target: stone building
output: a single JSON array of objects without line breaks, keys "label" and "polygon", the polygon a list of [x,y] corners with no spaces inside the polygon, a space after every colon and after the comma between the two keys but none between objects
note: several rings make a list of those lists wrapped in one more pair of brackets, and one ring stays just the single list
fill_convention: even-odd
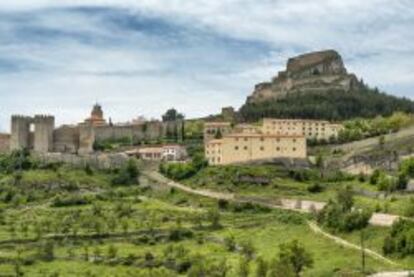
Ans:
[{"label": "stone building", "polygon": [[97,103],[96,103],[93,108],[91,114],[91,116],[85,120],[84,124],[94,126],[104,126],[108,124],[104,118],[104,114],[101,105],[100,105]]},{"label": "stone building", "polygon": [[304,136],[308,139],[325,140],[329,140],[332,138],[337,138],[340,132],[343,128],[342,124],[329,123],[331,122],[320,120],[291,119],[283,119],[265,118],[263,120],[262,131],[264,134],[283,135],[297,135]]},{"label": "stone building", "polygon": [[11,135],[7,134],[0,133],[0,153],[8,152],[10,148],[10,136]]},{"label": "stone building", "polygon": [[80,124],[76,126],[72,125],[65,125],[55,129],[55,120],[53,116],[34,115],[34,117],[22,116],[12,116],[11,125],[10,150],[26,148],[41,153],[56,152],[78,154],[88,154],[93,152],[95,142],[110,140],[114,141],[126,138],[130,140],[132,144],[138,144],[142,142],[158,140],[169,138],[179,140],[183,138],[183,128],[184,124],[183,120],[162,122],[158,121],[143,122],[139,124],[134,124],[114,125],[106,123],[101,106],[96,104],[93,109],[90,117]]},{"label": "stone building", "polygon": [[11,126],[10,149],[12,150],[25,148],[32,149],[37,152],[52,152],[54,149],[54,136],[53,138],[54,131],[55,121],[53,116],[43,115],[37,115],[33,117],[14,115],[16,116],[12,116],[11,122]]},{"label": "stone building", "polygon": [[226,135],[221,139],[215,139],[208,142],[205,147],[205,155],[211,165],[223,165],[237,163],[243,163],[255,161],[281,158],[300,159],[305,159],[307,156],[307,151],[306,140],[304,136],[290,136],[246,133],[236,133]]}]

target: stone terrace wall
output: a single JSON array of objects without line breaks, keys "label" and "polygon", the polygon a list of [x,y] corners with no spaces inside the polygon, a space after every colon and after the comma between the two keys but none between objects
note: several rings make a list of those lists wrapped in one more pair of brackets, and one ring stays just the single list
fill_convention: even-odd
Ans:
[{"label": "stone terrace wall", "polygon": [[109,169],[118,168],[122,166],[128,160],[128,156],[125,154],[115,153],[117,154],[93,154],[82,156],[72,154],[64,153],[37,153],[35,157],[43,162],[61,162],[65,163],[70,164],[77,167],[84,167],[88,165],[94,168],[103,169]]}]

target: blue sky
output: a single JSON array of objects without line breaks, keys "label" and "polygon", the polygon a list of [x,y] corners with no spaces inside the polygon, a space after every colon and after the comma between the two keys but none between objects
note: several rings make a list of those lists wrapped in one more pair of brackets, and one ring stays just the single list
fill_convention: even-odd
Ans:
[{"label": "blue sky", "polygon": [[50,113],[55,115],[58,123],[75,123],[86,117],[95,101],[102,103],[107,116],[116,121],[125,121],[140,115],[157,118],[168,108],[174,106],[191,118],[218,112],[222,106],[232,105],[238,107],[243,103],[255,84],[269,79],[283,69],[288,57],[305,52],[332,48],[338,50],[343,57],[348,70],[355,73],[367,83],[396,95],[414,98],[414,3],[410,0],[346,0],[283,1],[273,0],[142,0],[138,1],[128,0],[16,0],[0,4],[0,131],[8,131],[10,114]]}]

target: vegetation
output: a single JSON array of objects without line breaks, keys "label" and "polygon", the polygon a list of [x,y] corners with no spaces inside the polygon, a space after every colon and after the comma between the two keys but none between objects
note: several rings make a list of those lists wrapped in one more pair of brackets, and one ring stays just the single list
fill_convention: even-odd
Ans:
[{"label": "vegetation", "polygon": [[191,162],[185,163],[169,163],[165,162],[161,163],[159,167],[159,171],[167,177],[176,180],[181,180],[189,178],[195,175],[199,171],[203,168],[207,166],[207,163],[203,155],[196,154],[198,155],[193,155]]},{"label": "vegetation", "polygon": [[[240,203],[223,200],[215,200],[191,195],[149,182],[144,177],[135,184],[129,183],[142,177],[133,159],[118,170],[104,171],[89,167],[77,168],[62,164],[43,164],[28,155],[24,158],[31,161],[31,165],[21,170],[16,184],[16,172],[7,172],[7,168],[16,163],[5,163],[5,170],[0,172],[0,250],[1,254],[0,273],[9,276],[224,276],[333,276],[340,274],[360,276],[360,252],[344,248],[327,239],[312,232],[306,222],[313,216],[284,210],[273,210],[251,202]],[[362,184],[348,176],[328,173],[321,175],[319,169],[287,171],[284,167],[274,165],[207,167],[201,160],[193,159],[193,164],[203,164],[195,175],[183,180],[198,186],[214,186],[215,190],[236,188],[242,199],[249,200],[246,192],[262,197],[266,195],[273,199],[290,194],[294,197],[327,199],[343,183]],[[388,264],[367,257],[367,272],[372,272],[396,269]],[[355,210],[357,199],[346,192],[335,200],[348,209]],[[410,266],[410,253],[402,261],[400,257],[391,257]],[[376,239],[376,244],[381,250],[383,240]],[[114,184],[113,180],[125,177],[124,181]],[[1,160],[14,161],[9,156]]]},{"label": "vegetation", "polygon": [[371,213],[366,211],[362,210],[353,209],[354,204],[353,193],[351,189],[348,187],[337,192],[336,201],[329,201],[328,203],[318,215],[318,222],[331,229],[341,232],[350,232],[354,230],[358,230],[366,227],[371,216]]},{"label": "vegetation", "polygon": [[137,163],[135,159],[129,159],[127,163],[117,171],[115,176],[112,179],[112,184],[115,185],[134,185],[138,184],[139,171],[138,168]]},{"label": "vegetation", "polygon": [[414,222],[405,220],[399,220],[394,224],[389,232],[389,235],[385,238],[384,242],[383,249],[384,254],[389,255],[394,254],[399,256],[404,257],[408,255],[414,255]]},{"label": "vegetation", "polygon": [[382,93],[375,89],[366,88],[356,91],[351,91],[346,93],[342,90],[336,90],[317,92],[301,92],[289,94],[284,98],[276,100],[271,100],[258,103],[247,103],[240,109],[240,113],[243,118],[248,121],[256,121],[264,117],[289,118],[297,118],[324,119],[336,121],[349,119],[358,117],[367,118],[372,118],[378,115],[388,116],[397,111],[409,113],[414,111],[414,103],[408,99],[404,98],[400,98]]},{"label": "vegetation", "polygon": [[386,134],[399,131],[400,129],[408,126],[414,123],[412,115],[401,112],[394,112],[393,114],[387,117],[379,116],[374,117],[376,118],[360,118],[348,120],[343,122],[344,129],[339,132],[338,142],[346,142],[358,140],[370,137],[379,136],[379,145],[383,145],[385,141],[383,136],[380,136]]}]

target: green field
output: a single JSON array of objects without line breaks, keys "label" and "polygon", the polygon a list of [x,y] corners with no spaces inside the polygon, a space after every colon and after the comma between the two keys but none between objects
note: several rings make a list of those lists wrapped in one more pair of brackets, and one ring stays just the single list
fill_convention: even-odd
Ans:
[{"label": "green field", "polygon": [[[361,253],[357,250],[346,248],[332,240],[312,231],[308,225],[308,220],[313,220],[312,216],[281,210],[271,210],[254,206],[225,203],[219,204],[217,200],[191,195],[161,185],[142,177],[139,184],[114,185],[113,181],[122,171],[100,171],[59,165],[48,169],[32,168],[18,173],[5,171],[0,177],[0,276],[225,276],[241,276],[241,265],[245,264],[251,276],[258,276],[256,272],[258,259],[262,259],[272,266],[279,257],[280,245],[297,240],[312,257],[314,266],[306,268],[301,276],[361,276]],[[233,174],[235,169],[208,167],[184,182],[194,187],[237,192],[244,195],[274,197],[294,197],[307,199],[324,200],[335,195],[335,187],[328,187],[319,193],[308,192],[309,182],[302,182],[292,179],[287,172],[280,168],[266,166],[257,168],[252,167],[239,170],[254,171],[258,174],[271,174],[271,183],[264,186],[242,183],[236,186],[229,183],[229,174]],[[401,265],[396,266],[368,257],[365,272],[374,272],[403,269],[409,266],[413,259],[391,257]],[[381,244],[387,230],[372,230],[368,247],[381,253]],[[349,241],[358,245],[357,233],[342,235]],[[345,185],[339,182],[337,186]]]}]

